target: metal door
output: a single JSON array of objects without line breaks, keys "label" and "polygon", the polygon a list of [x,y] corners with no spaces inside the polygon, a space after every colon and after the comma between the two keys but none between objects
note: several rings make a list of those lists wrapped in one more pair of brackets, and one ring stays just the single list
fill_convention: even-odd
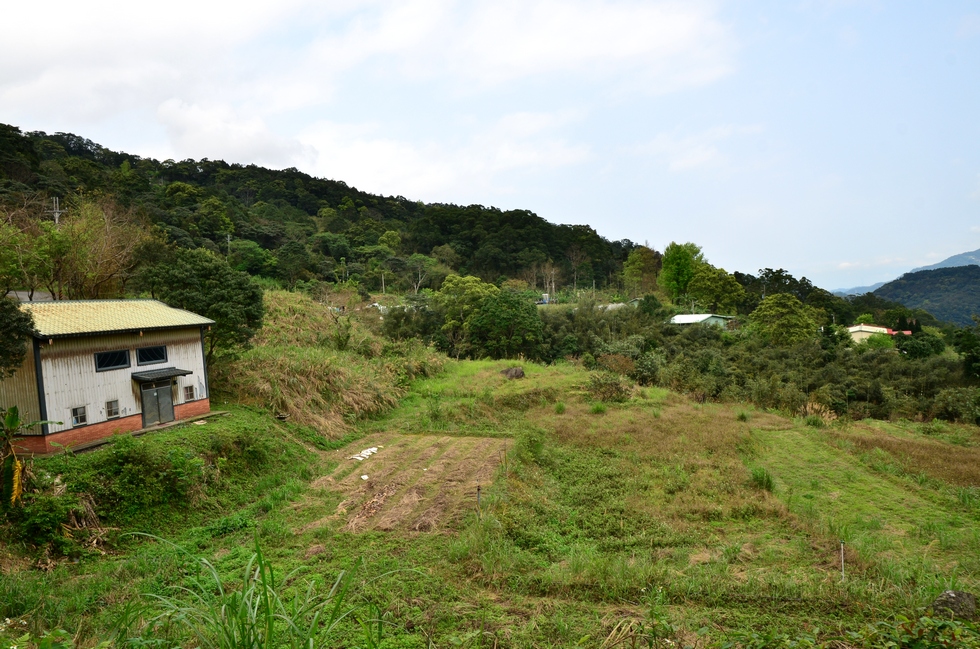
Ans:
[{"label": "metal door", "polygon": [[143,427],[174,421],[174,411],[172,393],[170,382],[145,383],[141,387],[143,418]]}]

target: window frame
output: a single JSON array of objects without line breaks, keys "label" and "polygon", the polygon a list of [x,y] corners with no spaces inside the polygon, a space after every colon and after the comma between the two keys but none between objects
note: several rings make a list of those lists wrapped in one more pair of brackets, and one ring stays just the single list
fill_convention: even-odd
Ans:
[{"label": "window frame", "polygon": [[[87,406],[71,407],[72,428],[88,425],[87,418]],[[76,411],[82,411],[79,413]]]},{"label": "window frame", "polygon": [[[95,369],[97,373],[122,369],[126,369],[132,366],[132,360],[129,349],[119,349],[110,351],[96,352],[94,356]],[[126,364],[100,368],[99,363],[99,357],[103,355],[114,354],[118,354],[120,353],[125,353],[126,357]]]},{"label": "window frame", "polygon": [[[107,420],[116,419],[120,417],[119,400],[117,399],[106,401],[106,412]],[[111,414],[113,409],[110,406],[110,404],[115,404],[114,410],[116,414]]]},{"label": "window frame", "polygon": [[[195,395],[195,387],[192,385],[188,385],[183,387],[184,395],[183,393],[184,398],[184,402],[192,401],[196,400]],[[188,392],[190,392],[190,396],[188,398]]]},{"label": "window frame", "polygon": [[[154,345],[150,346],[142,347],[136,349],[136,354],[137,366],[153,365],[154,364],[166,363],[169,357],[166,345]],[[140,361],[140,352],[149,349],[163,349],[163,358],[160,360]]]}]

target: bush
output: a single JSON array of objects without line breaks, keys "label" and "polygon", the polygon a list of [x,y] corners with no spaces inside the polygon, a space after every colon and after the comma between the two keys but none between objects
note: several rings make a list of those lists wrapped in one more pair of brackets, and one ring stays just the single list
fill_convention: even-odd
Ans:
[{"label": "bush", "polygon": [[946,388],[939,392],[933,402],[933,416],[948,421],[955,421],[980,424],[980,390],[973,388]]},{"label": "bush", "polygon": [[603,402],[623,402],[628,400],[632,396],[633,386],[624,378],[620,376],[606,372],[598,372],[590,375],[589,383],[585,386],[592,399]]},{"label": "bush", "polygon": [[634,364],[634,370],[631,376],[635,380],[642,385],[656,385],[658,381],[663,361],[662,357],[653,353],[646,353],[639,356]]}]

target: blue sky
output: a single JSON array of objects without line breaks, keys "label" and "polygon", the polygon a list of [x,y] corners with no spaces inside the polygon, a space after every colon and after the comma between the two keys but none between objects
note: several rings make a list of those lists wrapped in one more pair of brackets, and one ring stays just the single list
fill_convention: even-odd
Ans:
[{"label": "blue sky", "polygon": [[0,45],[0,120],[29,130],[72,131],[116,149],[159,158],[201,157],[300,169],[369,191],[421,200],[530,209],[552,222],[590,224],[609,239],[628,238],[662,249],[670,240],[698,242],[711,262],[732,272],[780,266],[830,289],[872,283],[980,245],[980,2],[697,2],[498,0],[486,3],[445,0],[208,3],[176,0],[165,9],[134,3],[22,3],[5,11],[12,24],[45,26],[12,31]]}]

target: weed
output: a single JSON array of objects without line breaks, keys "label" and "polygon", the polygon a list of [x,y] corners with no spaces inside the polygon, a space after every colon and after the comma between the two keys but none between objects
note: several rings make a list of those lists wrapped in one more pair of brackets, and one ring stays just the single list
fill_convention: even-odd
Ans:
[{"label": "weed", "polygon": [[771,492],[773,492],[775,487],[774,478],[768,470],[762,467],[756,467],[751,470],[750,478],[752,483],[756,488]]},{"label": "weed", "polygon": [[804,422],[806,426],[814,428],[823,428],[827,425],[823,418],[818,415],[809,415],[804,418]]},{"label": "weed", "polygon": [[555,405],[555,413],[560,415],[565,413],[566,409],[565,403],[562,401],[558,401]]},{"label": "weed", "polygon": [[625,402],[632,396],[633,387],[629,381],[621,376],[607,372],[597,372],[591,374],[586,389],[594,400],[606,402]]},{"label": "weed", "polygon": [[607,411],[607,406],[601,402],[597,402],[590,406],[589,412],[594,415],[605,414]]},{"label": "weed", "polygon": [[737,421],[742,422],[746,422],[749,420],[749,416],[747,412],[743,411],[739,411],[736,417]]}]

